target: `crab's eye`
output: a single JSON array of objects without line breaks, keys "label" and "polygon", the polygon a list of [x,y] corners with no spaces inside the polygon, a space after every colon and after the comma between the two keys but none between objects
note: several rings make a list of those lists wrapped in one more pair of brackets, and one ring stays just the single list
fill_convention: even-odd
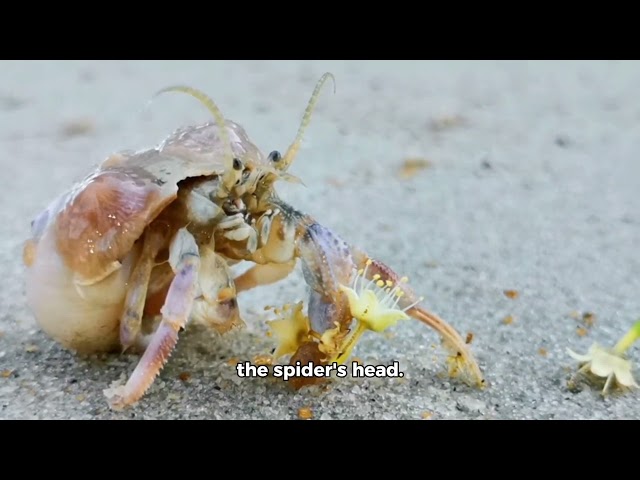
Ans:
[{"label": "crab's eye", "polygon": [[243,164],[238,158],[234,158],[233,161],[233,169],[239,171],[243,169]]},{"label": "crab's eye", "polygon": [[269,154],[268,158],[271,162],[276,163],[280,161],[282,157],[279,151],[275,150]]}]

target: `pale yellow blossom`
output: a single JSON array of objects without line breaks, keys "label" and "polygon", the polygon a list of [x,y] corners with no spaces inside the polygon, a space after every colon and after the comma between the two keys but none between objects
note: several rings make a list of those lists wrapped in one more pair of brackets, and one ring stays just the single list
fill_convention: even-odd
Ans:
[{"label": "pale yellow blossom", "polygon": [[285,355],[295,353],[300,346],[309,339],[310,331],[309,319],[303,312],[303,302],[299,302],[291,308],[288,304],[283,307],[275,313],[280,314],[280,319],[267,322],[275,335],[278,345],[274,353],[274,358],[279,358]]},{"label": "pale yellow blossom", "polygon": [[[577,374],[589,372],[597,377],[606,378],[606,382],[602,391],[603,396],[607,394],[613,381],[621,386],[631,388],[638,388],[639,386],[635,380],[632,372],[633,368],[632,362],[626,357],[625,352],[640,336],[640,321],[635,324],[613,348],[605,348],[596,343],[591,346],[586,354],[582,355],[568,349],[569,355],[582,364]],[[571,381],[575,381],[575,375]]]},{"label": "pale yellow blossom", "polygon": [[[394,285],[390,280],[382,279],[380,275],[376,273],[369,282],[366,279],[368,267],[373,263],[368,259],[364,269],[357,272],[350,286],[340,285],[340,290],[346,294],[351,314],[356,321],[356,327],[350,335],[342,343],[337,361],[341,364],[349,357],[357,341],[367,329],[379,333],[393,326],[400,320],[405,320],[410,318],[405,312],[423,300],[422,298],[408,307],[399,308],[398,303],[404,292],[398,285]],[[406,277],[402,281],[407,282]]]}]

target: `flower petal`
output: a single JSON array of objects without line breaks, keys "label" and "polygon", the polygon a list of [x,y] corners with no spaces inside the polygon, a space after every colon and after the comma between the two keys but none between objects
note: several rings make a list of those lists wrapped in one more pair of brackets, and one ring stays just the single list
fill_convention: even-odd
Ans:
[{"label": "flower petal", "polygon": [[620,361],[621,359],[601,349],[601,350],[594,352],[590,369],[593,374],[602,377],[607,377],[614,373],[615,369],[620,367]]},{"label": "flower petal", "polygon": [[351,313],[356,318],[360,312],[359,308],[361,302],[360,298],[356,292],[351,288],[347,287],[343,285],[339,285],[340,290],[344,292],[347,296]]},{"label": "flower petal", "polygon": [[636,382],[632,374],[631,369],[629,364],[629,368],[617,368],[615,371],[615,375],[617,383],[626,387],[634,387],[638,388],[640,386]]},{"label": "flower petal", "polygon": [[369,329],[376,332],[381,332],[394,325],[400,320],[410,318],[407,314],[400,310],[396,309],[386,309],[381,308],[372,313],[372,315],[368,315],[366,320],[363,320],[367,327]]},{"label": "flower petal", "polygon": [[278,341],[278,345],[273,355],[276,359],[285,355],[296,352],[300,345],[306,341],[310,328],[308,317],[302,313],[302,302],[299,302],[292,310],[291,312],[285,313],[278,319],[267,322]]},{"label": "flower petal", "polygon": [[580,362],[587,362],[591,360],[591,355],[584,355],[578,354],[573,351],[572,350],[567,348],[567,351],[570,356],[576,360]]},{"label": "flower petal", "polygon": [[375,293],[371,290],[364,290],[361,295],[360,302],[366,306],[366,310],[377,309],[379,304],[379,300]]}]

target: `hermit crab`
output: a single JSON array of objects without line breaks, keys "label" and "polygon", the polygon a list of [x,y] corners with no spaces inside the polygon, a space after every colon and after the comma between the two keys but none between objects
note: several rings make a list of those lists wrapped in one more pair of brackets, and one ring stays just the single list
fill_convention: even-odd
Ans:
[{"label": "hermit crab", "polygon": [[[105,391],[112,409],[121,409],[139,401],[160,373],[178,341],[179,334],[191,322],[198,322],[223,333],[244,323],[239,315],[238,293],[284,279],[300,261],[309,291],[306,314],[296,307],[276,326],[293,363],[322,365],[346,359],[364,330],[382,331],[399,320],[413,317],[436,329],[451,352],[451,360],[473,383],[484,384],[481,371],[463,339],[448,323],[426,310],[406,282],[387,266],[280,199],[275,188],[276,181],[299,181],[287,172],[299,150],[322,86],[333,76],[327,72],[316,85],[295,138],[283,155],[275,150],[266,156],[254,145],[241,125],[224,118],[216,104],[200,90],[181,85],[168,87],[157,93],[184,92],[199,100],[213,116],[212,122],[178,128],[157,146],[137,151],[123,151],[110,155],[94,171],[51,203],[32,221],[31,236],[24,244],[23,258],[26,269],[26,299],[41,329],[65,348],[81,353],[122,352],[132,347],[143,353],[125,385]],[[254,265],[236,277],[232,267],[243,260]],[[298,377],[297,388],[313,380]]]}]

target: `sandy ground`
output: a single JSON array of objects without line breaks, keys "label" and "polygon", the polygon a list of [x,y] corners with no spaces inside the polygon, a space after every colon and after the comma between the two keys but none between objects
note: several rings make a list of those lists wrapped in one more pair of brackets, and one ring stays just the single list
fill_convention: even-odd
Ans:
[{"label": "sandy ground", "polygon": [[[572,391],[566,382],[577,365],[565,350],[585,351],[594,342],[612,346],[640,315],[640,258],[637,253],[640,230],[640,96],[640,62],[113,62],[5,62],[0,63],[0,242],[0,419],[128,418],[295,419],[301,407],[308,407],[318,419],[554,419],[639,418],[640,408],[636,391],[600,398],[601,383],[581,383]],[[338,378],[325,387],[292,392],[281,380],[237,378],[233,364],[269,352],[274,344],[266,335],[264,307],[304,299],[305,289],[300,271],[278,284],[249,292],[239,299],[247,328],[222,338],[196,328],[185,331],[175,354],[141,403],[126,412],[110,412],[102,392],[113,382],[124,379],[137,363],[134,355],[79,359],[42,334],[25,304],[22,242],[28,237],[30,220],[50,201],[112,151],[155,144],[176,127],[209,119],[205,110],[192,99],[177,95],[161,97],[145,110],[146,102],[157,89],[182,82],[207,90],[228,117],[241,123],[264,152],[287,149],[315,82],[325,70],[335,73],[337,92],[325,91],[293,171],[307,186],[280,186],[283,197],[352,243],[361,246],[409,278],[430,309],[449,321],[463,334],[474,332],[473,348],[490,386],[481,392],[442,376],[444,365],[433,348],[439,338],[418,321],[400,323],[387,335],[367,334],[354,351],[364,364],[400,362],[404,379]],[[398,173],[406,158],[428,159],[430,166],[405,179]],[[591,312],[596,320],[585,325],[583,314]],[[510,288],[520,293],[513,300],[503,293]],[[638,361],[640,353],[632,347],[629,358]]]}]

